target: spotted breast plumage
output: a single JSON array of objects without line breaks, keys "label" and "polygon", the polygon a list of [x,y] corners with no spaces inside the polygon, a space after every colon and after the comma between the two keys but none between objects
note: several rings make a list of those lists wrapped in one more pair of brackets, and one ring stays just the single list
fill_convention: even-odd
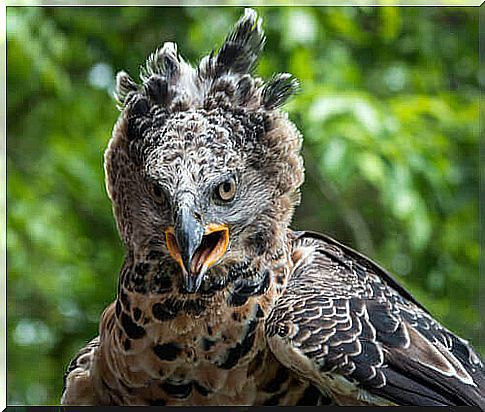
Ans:
[{"label": "spotted breast plumage", "polygon": [[290,74],[280,74],[265,82],[251,74],[265,42],[260,19],[248,8],[217,52],[210,53],[194,68],[181,58],[174,43],[166,43],[149,57],[141,72],[140,85],[124,72],[118,73],[116,94],[121,112],[105,155],[106,185],[126,253],[120,274],[117,298],[102,314],[99,335],[76,355],[67,370],[61,403],[68,405],[476,405],[484,408],[484,368],[480,357],[468,343],[439,324],[390,274],[367,258],[327,236],[309,232],[292,232],[290,224],[304,175],[300,133],[280,107],[297,89],[298,83]]}]

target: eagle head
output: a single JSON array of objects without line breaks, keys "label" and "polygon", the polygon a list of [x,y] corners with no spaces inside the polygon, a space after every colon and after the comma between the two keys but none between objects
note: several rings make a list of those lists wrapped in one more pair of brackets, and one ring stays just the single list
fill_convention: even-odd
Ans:
[{"label": "eagle head", "polygon": [[126,247],[134,256],[145,254],[147,250],[159,252],[161,258],[177,263],[182,285],[187,293],[197,292],[202,283],[215,281],[228,270],[221,270],[252,256],[256,257],[271,253],[284,236],[292,218],[294,206],[299,202],[299,188],[303,180],[303,162],[300,153],[302,136],[279,108],[297,89],[298,82],[289,74],[277,74],[267,82],[251,75],[265,42],[260,19],[253,10],[247,8],[218,51],[205,56],[195,68],[181,57],[174,43],[166,43],[149,56],[140,73],[141,83],[136,83],[125,71],[117,74],[116,96],[121,112],[105,155],[106,188],[112,201],[119,232]]}]

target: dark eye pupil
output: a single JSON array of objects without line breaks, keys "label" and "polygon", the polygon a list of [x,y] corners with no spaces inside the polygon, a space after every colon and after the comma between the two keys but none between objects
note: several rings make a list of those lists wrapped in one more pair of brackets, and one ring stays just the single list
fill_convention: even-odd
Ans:
[{"label": "dark eye pupil", "polygon": [[225,182],[223,185],[223,192],[227,193],[231,191],[231,183],[229,182]]},{"label": "dark eye pupil", "polygon": [[156,197],[160,197],[162,196],[162,192],[159,186],[158,185],[154,185],[153,188],[153,192]]}]

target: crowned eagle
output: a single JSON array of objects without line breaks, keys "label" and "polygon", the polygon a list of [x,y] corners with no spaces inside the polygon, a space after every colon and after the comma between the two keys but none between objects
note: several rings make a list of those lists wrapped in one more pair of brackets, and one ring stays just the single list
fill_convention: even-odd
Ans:
[{"label": "crowned eagle", "polygon": [[444,327],[384,269],[366,257],[326,235],[289,229],[304,175],[301,134],[280,107],[297,89],[298,83],[290,74],[278,74],[266,82],[251,75],[265,42],[260,20],[253,10],[247,9],[218,51],[209,54],[194,68],[181,57],[174,43],[166,43],[149,57],[136,83],[125,71],[117,75],[116,95],[121,112],[105,155],[106,184],[125,252],[116,299],[101,315],[99,335],[78,353],[67,370],[61,403],[68,405],[471,405],[485,407],[484,367],[478,354],[468,343]]}]

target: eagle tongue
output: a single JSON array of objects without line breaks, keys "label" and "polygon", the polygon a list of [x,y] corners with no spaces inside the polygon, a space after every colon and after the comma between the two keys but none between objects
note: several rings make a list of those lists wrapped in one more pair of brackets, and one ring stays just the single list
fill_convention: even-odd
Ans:
[{"label": "eagle tongue", "polygon": [[204,236],[200,245],[197,249],[193,257],[191,265],[190,270],[191,275],[198,275],[203,269],[204,264],[209,258],[212,253],[217,251],[221,238],[220,234],[216,232]]}]

